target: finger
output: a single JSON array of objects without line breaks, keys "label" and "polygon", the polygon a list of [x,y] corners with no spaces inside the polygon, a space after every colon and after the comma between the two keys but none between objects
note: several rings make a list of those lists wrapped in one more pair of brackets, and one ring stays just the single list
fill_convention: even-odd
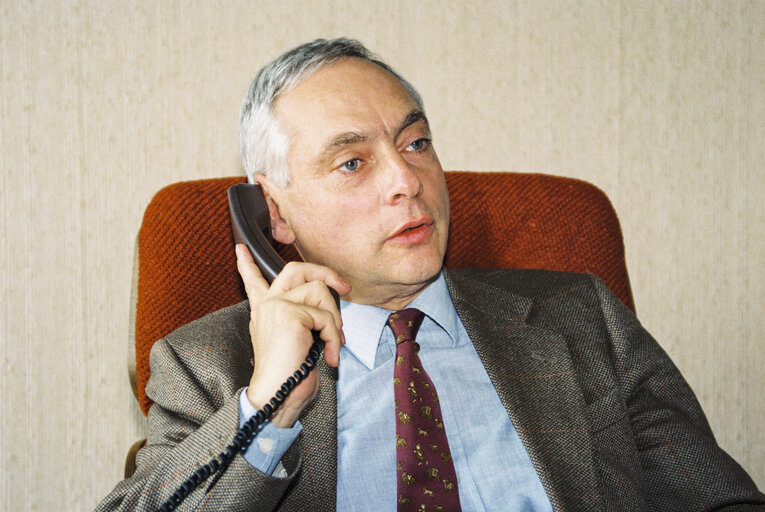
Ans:
[{"label": "finger", "polygon": [[336,327],[341,330],[343,325],[342,318],[336,303],[329,289],[323,281],[311,281],[294,288],[283,294],[281,298],[297,303],[303,304],[325,310],[333,315]]},{"label": "finger", "polygon": [[318,332],[320,337],[325,342],[324,351],[324,358],[329,365],[335,367],[339,366],[339,358],[340,348],[343,343],[340,330],[335,325],[334,317],[326,310],[308,306],[303,306],[301,309],[305,316],[305,321],[303,324],[307,329]]},{"label": "finger", "polygon": [[237,259],[237,269],[242,279],[247,296],[251,303],[255,303],[261,299],[268,291],[269,287],[268,283],[253,260],[252,256],[246,246],[242,244],[237,244],[235,248]]},{"label": "finger", "polygon": [[311,263],[301,262],[290,262],[285,267],[272,284],[272,290],[280,293],[284,293],[303,284],[312,281],[322,281],[328,286],[336,290],[340,296],[350,293],[351,288],[350,284],[341,277],[337,272],[330,268],[325,266]]}]

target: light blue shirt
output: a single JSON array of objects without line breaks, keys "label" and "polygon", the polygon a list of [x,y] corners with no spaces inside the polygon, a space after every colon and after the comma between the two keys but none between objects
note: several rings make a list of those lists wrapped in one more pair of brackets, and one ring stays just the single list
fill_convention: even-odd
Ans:
[{"label": "light blue shirt", "polygon": [[[442,275],[409,305],[424,312],[426,316],[417,334],[421,360],[436,388],[457,476],[462,509],[466,511],[552,511],[552,507],[530,459],[479,358],[455,310]],[[389,310],[341,301],[341,311],[347,344],[341,349],[337,391],[338,433],[337,510],[396,510],[396,486],[395,418],[392,380],[395,344],[391,330],[386,325]],[[278,429],[267,423],[244,457],[257,469],[275,476],[285,476],[279,460],[303,427],[299,423],[291,429]],[[243,393],[240,397],[240,416],[242,424],[254,411]]]}]

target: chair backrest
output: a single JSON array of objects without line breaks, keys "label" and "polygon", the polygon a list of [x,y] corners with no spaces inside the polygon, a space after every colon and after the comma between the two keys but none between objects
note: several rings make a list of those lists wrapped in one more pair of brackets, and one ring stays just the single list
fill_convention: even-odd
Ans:
[{"label": "chair backrest", "polygon": [[[625,261],[621,231],[615,212],[604,193],[589,183],[574,179],[538,174],[447,172],[446,179],[451,201],[451,222],[446,264],[447,268],[536,268],[577,272],[591,272],[599,276],[628,307],[634,308]],[[179,327],[210,312],[246,299],[236,270],[233,239],[230,226],[226,191],[230,185],[242,182],[245,178],[235,177],[175,183],[160,190],[147,207],[137,239],[137,274],[134,333],[135,363],[135,391],[143,412],[147,413],[151,403],[144,391],[149,377],[149,352],[154,342]],[[277,248],[286,260],[298,259],[293,247],[281,246]]]}]

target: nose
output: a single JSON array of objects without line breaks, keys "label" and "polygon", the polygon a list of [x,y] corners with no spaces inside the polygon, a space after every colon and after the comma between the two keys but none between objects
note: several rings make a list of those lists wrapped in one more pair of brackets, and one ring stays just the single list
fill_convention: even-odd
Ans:
[{"label": "nose", "polygon": [[396,151],[388,160],[383,170],[384,180],[383,178],[384,187],[383,191],[386,202],[392,204],[403,199],[417,197],[421,195],[423,185],[417,169],[411,165]]}]

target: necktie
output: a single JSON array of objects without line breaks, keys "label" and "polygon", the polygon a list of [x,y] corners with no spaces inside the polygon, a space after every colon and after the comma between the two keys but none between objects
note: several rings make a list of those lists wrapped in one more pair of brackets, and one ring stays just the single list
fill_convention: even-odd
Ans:
[{"label": "necktie", "polygon": [[424,317],[422,312],[412,307],[390,314],[388,324],[392,329],[396,343],[396,352],[394,368],[394,398],[396,411],[396,436],[398,511],[436,512],[461,511],[456,474],[451,457],[435,386],[425,371],[418,355],[419,346],[414,339]]}]

